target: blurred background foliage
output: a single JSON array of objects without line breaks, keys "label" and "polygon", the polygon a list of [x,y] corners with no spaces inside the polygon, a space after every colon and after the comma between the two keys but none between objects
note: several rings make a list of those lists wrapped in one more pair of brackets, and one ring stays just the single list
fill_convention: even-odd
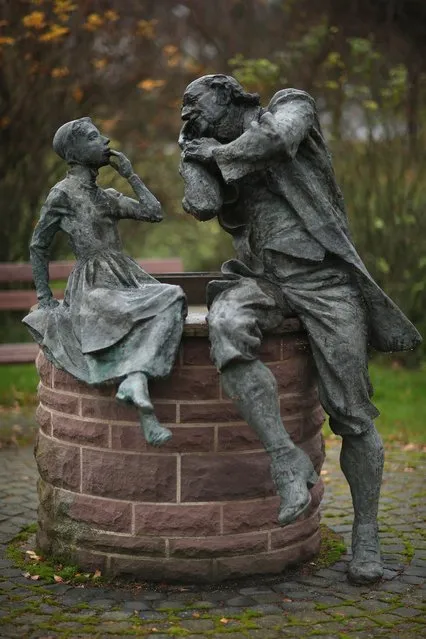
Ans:
[{"label": "blurred background foliage", "polygon": [[[301,88],[314,95],[333,155],[337,175],[343,191],[356,245],[372,275],[426,334],[426,166],[425,147],[426,3],[415,0],[259,0],[125,0],[0,0],[0,199],[2,203],[0,245],[0,261],[28,261],[28,243],[43,199],[52,185],[63,175],[66,166],[51,152],[51,140],[59,124],[87,114],[133,162],[136,169],[163,204],[167,217],[161,226],[123,222],[122,235],[126,250],[136,257],[182,256],[186,270],[216,270],[232,253],[230,238],[213,222],[199,224],[181,210],[182,185],[178,173],[179,151],[176,142],[180,126],[180,102],[185,85],[197,76],[213,72],[232,73],[250,90],[259,91],[265,105],[276,90],[286,86]],[[100,183],[126,191],[127,184],[108,168],[102,171]],[[52,259],[71,257],[65,241],[55,243]]]}]

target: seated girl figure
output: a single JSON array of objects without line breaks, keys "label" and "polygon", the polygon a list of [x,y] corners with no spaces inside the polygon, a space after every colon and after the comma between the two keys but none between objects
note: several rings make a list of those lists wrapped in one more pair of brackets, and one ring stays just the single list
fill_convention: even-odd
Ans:
[{"label": "seated girl figure", "polygon": [[[141,426],[147,442],[159,446],[170,439],[172,432],[160,425],[154,413],[148,390],[148,379],[166,377],[171,371],[180,343],[186,311],[186,297],[181,287],[160,283],[147,273],[132,259],[122,253],[117,224],[120,219],[134,219],[153,223],[162,222],[161,205],[137,175],[125,155],[109,148],[109,139],[101,135],[90,119],[86,117],[63,124],[55,134],[53,144],[54,151],[70,165],[68,175],[52,188],[43,207],[30,244],[30,255],[39,304],[23,321],[50,361],[58,368],[64,370],[87,384],[119,383],[116,399],[135,405],[139,410]],[[68,281],[63,302],[55,300],[49,287],[49,250],[54,237],[59,229],[67,234],[77,261]],[[127,197],[113,189],[101,189],[96,182],[99,168],[110,164],[131,186],[137,199]]]}]

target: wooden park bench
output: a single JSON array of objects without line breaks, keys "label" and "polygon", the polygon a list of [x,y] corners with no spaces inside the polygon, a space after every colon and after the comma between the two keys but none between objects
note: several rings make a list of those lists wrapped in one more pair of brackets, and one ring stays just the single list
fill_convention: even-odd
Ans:
[{"label": "wooden park bench", "polygon": [[[33,281],[31,265],[27,263],[0,263],[0,288],[6,284],[10,287],[6,290],[0,290],[0,311],[21,311],[23,317],[37,301],[35,289],[18,289],[14,290],[9,286],[21,283],[29,284]],[[183,266],[181,258],[160,258],[156,259],[149,259],[137,260],[141,267],[149,273],[154,275],[161,281],[169,283],[179,284],[183,274]],[[38,345],[31,343],[0,344],[0,364],[13,363],[25,363],[34,361],[38,351]],[[59,261],[50,263],[49,267],[50,281],[54,295],[58,299],[63,299],[64,289],[55,287],[55,282],[62,282],[67,280],[74,265],[74,261]],[[197,291],[197,301],[200,293]]]}]

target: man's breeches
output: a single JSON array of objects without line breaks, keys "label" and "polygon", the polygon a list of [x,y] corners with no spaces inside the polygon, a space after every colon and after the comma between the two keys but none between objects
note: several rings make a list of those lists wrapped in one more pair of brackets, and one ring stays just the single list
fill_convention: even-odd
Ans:
[{"label": "man's breeches", "polygon": [[212,359],[220,371],[233,361],[250,361],[256,359],[263,333],[277,327],[281,323],[286,302],[302,322],[308,335],[318,374],[319,400],[330,417],[330,426],[337,435],[359,434],[369,429],[373,420],[379,413],[370,400],[372,391],[368,373],[367,356],[367,321],[363,301],[359,292],[347,273],[334,265],[313,265],[302,260],[289,260],[277,253],[267,266],[269,276],[275,283],[262,279],[242,277],[230,288],[219,294],[214,300],[208,316],[211,344]]}]

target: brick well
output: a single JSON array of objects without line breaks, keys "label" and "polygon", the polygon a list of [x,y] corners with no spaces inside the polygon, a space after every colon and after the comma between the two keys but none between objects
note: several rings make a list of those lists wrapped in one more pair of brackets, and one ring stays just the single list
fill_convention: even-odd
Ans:
[{"label": "brick well", "polygon": [[[114,399],[115,387],[93,388],[80,383],[67,374],[52,367],[40,352],[36,361],[40,377],[38,419],[40,427],[35,453],[39,471],[39,521],[38,544],[42,552],[67,559],[87,570],[98,569],[109,575],[129,575],[145,580],[212,582],[255,574],[281,572],[286,566],[311,558],[319,549],[319,505],[324,491],[321,479],[312,491],[312,503],[308,513],[291,525],[281,529],[276,521],[278,502],[270,476],[269,460],[256,436],[241,419],[228,399],[222,395],[218,374],[210,361],[207,328],[203,316],[189,314],[178,359],[170,378],[150,385],[158,418],[173,431],[173,439],[160,449],[149,447],[140,432],[136,410],[118,405]],[[261,357],[277,377],[283,418],[292,439],[309,454],[319,473],[324,457],[321,429],[324,417],[318,402],[313,362],[306,337],[298,320],[292,318],[284,321],[279,333],[265,336]]]}]

